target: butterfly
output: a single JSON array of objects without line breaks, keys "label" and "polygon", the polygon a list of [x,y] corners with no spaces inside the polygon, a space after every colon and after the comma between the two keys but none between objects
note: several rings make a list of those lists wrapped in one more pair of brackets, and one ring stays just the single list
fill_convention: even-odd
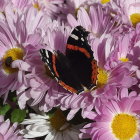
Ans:
[{"label": "butterfly", "polygon": [[60,51],[56,51],[52,52],[48,50],[44,49],[40,49],[41,58],[43,62],[47,65],[50,70],[52,74],[61,86],[67,90],[73,93],[82,93],[82,92],[91,90],[96,86],[98,71],[97,61],[94,59],[93,52],[91,49],[91,47],[88,43],[87,37],[88,37],[89,32],[87,32],[82,26],[78,26],[73,29],[73,30],[68,38],[66,47],[66,51],[65,54],[61,53]]}]

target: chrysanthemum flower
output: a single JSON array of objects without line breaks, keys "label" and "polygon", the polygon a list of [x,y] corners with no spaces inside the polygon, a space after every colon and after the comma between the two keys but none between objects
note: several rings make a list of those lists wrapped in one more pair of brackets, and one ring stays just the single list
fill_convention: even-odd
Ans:
[{"label": "chrysanthemum flower", "polygon": [[[21,9],[19,10],[23,10],[23,9],[28,7],[29,9],[31,6],[31,1],[27,0],[12,0],[11,2],[13,5],[14,10],[16,8]],[[23,12],[24,11],[22,11],[22,12]]]},{"label": "chrysanthemum flower", "polygon": [[1,0],[0,5],[0,11],[3,12],[4,11],[6,6],[10,3],[8,0]]},{"label": "chrysanthemum flower", "polygon": [[137,24],[136,29],[137,30],[133,30],[135,31],[131,33],[131,37],[130,44],[131,51],[130,54],[127,55],[127,58],[134,63],[132,64],[138,68],[136,72],[137,77],[140,79],[140,58],[139,60],[140,46],[139,44],[140,40],[140,31],[139,33],[140,28],[140,24]]},{"label": "chrysanthemum flower", "polygon": [[70,1],[66,1],[66,5],[74,11],[72,12],[76,12],[76,10],[77,10],[81,7],[85,7],[86,8],[90,5],[91,5],[99,0],[91,1],[93,0],[87,0],[89,1],[85,0],[76,0],[78,1],[72,0],[68,0]]},{"label": "chrysanthemum flower", "polygon": [[91,0],[86,1],[88,0],[75,0],[77,1],[73,0],[67,0],[69,1],[65,1],[64,5],[63,3],[63,8],[61,10],[64,15],[64,19],[65,17],[66,19],[68,14],[72,14],[73,16],[77,15],[78,10],[82,7],[86,9],[89,9],[90,5],[91,5],[98,1],[99,0],[93,0],[95,1]]},{"label": "chrysanthemum flower", "polygon": [[[104,57],[105,57],[107,61],[105,65],[109,68],[110,67],[114,67],[118,65],[120,63],[130,62],[132,64],[132,68],[135,72],[134,71],[134,76],[136,73],[137,78],[139,78],[139,73],[140,63],[139,58],[140,48],[139,41],[140,39],[139,34],[139,29],[140,27],[138,23],[135,30],[132,28],[130,28],[129,32],[124,33],[126,34],[121,34],[117,37],[115,37],[115,38],[108,35],[108,37],[103,36],[101,40],[101,38],[95,41],[92,41],[93,44],[92,44],[95,56],[98,60],[97,54],[100,58],[100,53],[99,44],[106,44],[104,47]],[[115,40],[114,42],[112,41]]]},{"label": "chrysanthemum flower", "polygon": [[10,120],[8,120],[4,121],[4,117],[2,116],[0,116],[0,140],[25,140],[21,135],[20,137],[19,130],[17,130],[17,123],[15,123],[12,125],[10,125]]},{"label": "chrysanthemum flower", "polygon": [[[100,38],[98,43],[96,40],[96,44],[93,40],[92,48],[95,58],[97,61],[99,69],[104,73],[104,76],[102,74],[103,78],[105,75],[106,78],[103,79],[105,79],[107,78],[106,82],[104,85],[108,86],[111,85],[118,87],[126,87],[128,88],[137,83],[137,81],[135,77],[133,77],[133,74],[135,74],[135,70],[133,68],[133,63],[131,62],[121,63],[125,61],[125,57],[127,61],[127,58],[125,54],[129,54],[130,50],[129,49],[129,45],[124,48],[123,49],[123,45],[121,43],[125,44],[125,45],[129,44],[129,40],[126,44],[127,39],[125,38],[124,37],[122,42],[120,40],[117,42],[121,42],[116,48],[116,44],[112,43],[114,38],[109,35],[108,35],[101,38]],[[100,70],[99,72],[99,77],[100,75]],[[121,78],[118,80],[119,76]],[[117,77],[116,75],[117,73]],[[118,47],[120,48],[117,48]]]},{"label": "chrysanthemum flower", "polygon": [[64,0],[12,0],[12,2],[11,2],[15,11],[16,8],[22,10],[21,12],[23,12],[24,9],[33,8],[37,10],[35,11],[41,11],[48,16],[54,18],[55,15],[55,17],[59,15],[57,14],[60,14],[60,11],[62,7],[61,6],[64,2]]},{"label": "chrysanthemum flower", "polygon": [[[94,53],[94,56],[97,61],[98,67],[97,86],[97,88],[91,92],[95,99],[98,99],[95,101],[95,105],[97,108],[99,104],[99,107],[103,102],[107,102],[106,101],[105,99],[112,98],[116,95],[117,91],[117,87],[118,88],[124,87],[129,88],[136,84],[137,82],[137,78],[134,76],[136,71],[137,70],[133,69],[133,63],[131,62],[121,63],[123,62],[117,59],[116,61],[116,54],[115,57],[112,53],[115,49],[113,44],[112,43],[113,38],[109,35],[109,37],[107,34],[107,37],[103,36],[105,37],[98,39],[101,41],[98,45],[97,41],[96,43],[93,41],[92,49]],[[122,53],[124,52],[125,54],[124,50]],[[117,53],[118,55],[118,52]],[[97,97],[99,98],[96,98]]]},{"label": "chrysanthemum flower", "polygon": [[114,7],[114,9],[118,10],[120,13],[122,17],[122,19],[126,24],[130,24],[135,26],[136,24],[140,22],[140,5],[139,7],[140,3],[140,0],[111,0],[112,7]]},{"label": "chrysanthemum flower", "polygon": [[83,130],[80,130],[84,133],[80,136],[86,137],[91,136],[89,137],[93,140],[139,140],[140,138],[140,128],[139,123],[140,125],[139,119],[140,121],[139,115],[139,111],[140,111],[139,107],[140,103],[139,97],[135,96],[130,97],[126,97],[122,96],[124,97],[119,101],[111,100],[105,104],[104,104],[99,108],[98,109],[98,113],[96,117],[94,116],[96,115],[90,116],[93,114],[88,114],[90,119],[94,120],[95,122],[92,123],[85,126]]},{"label": "chrysanthemum flower", "polygon": [[[1,95],[8,92],[9,90],[13,91],[16,90],[19,85],[20,85],[17,80],[18,78],[18,73],[17,75],[18,69],[10,67],[13,61],[19,59],[17,60],[22,60],[24,56],[25,53],[23,48],[19,45],[16,42],[11,34],[11,33],[8,27],[2,23],[1,23],[0,27],[1,29],[1,33],[0,31],[1,37],[1,47],[0,45],[1,50],[0,54],[1,56],[1,63],[0,70],[1,84],[0,88],[1,92]],[[5,36],[9,36],[11,38],[9,38]]]},{"label": "chrysanthemum flower", "polygon": [[97,3],[91,6],[90,7],[88,11],[90,12],[87,12],[84,8],[80,8],[78,11],[77,15],[77,19],[75,18],[70,14],[68,16],[68,21],[71,26],[74,27],[78,25],[80,25],[84,27],[87,31],[91,32],[92,36],[92,38],[96,37],[100,38],[100,36],[104,33],[111,33],[115,32],[118,28],[120,22],[118,17],[114,15],[113,14],[113,10],[108,6],[104,6],[98,3]]},{"label": "chrysanthemum flower", "polygon": [[31,2],[34,8],[36,8],[39,12],[41,10],[42,11],[48,16],[53,18],[58,16],[59,13],[60,15],[61,6],[64,2],[64,0],[32,0],[32,2]]},{"label": "chrysanthemum flower", "polygon": [[[30,66],[28,66],[30,65],[24,61],[28,61],[27,60],[26,56],[27,50],[25,49],[29,44],[34,46],[40,43],[40,39],[41,41],[40,36],[41,37],[39,32],[36,32],[36,30],[40,24],[41,20],[41,14],[37,14],[33,13],[36,11],[32,11],[32,9],[28,10],[30,11],[30,16],[29,13],[18,16],[16,14],[15,15],[13,10],[9,8],[10,9],[6,9],[5,13],[6,17],[5,23],[3,22],[0,23],[0,32],[1,36],[0,41],[1,42],[0,49],[1,49],[0,56],[0,74],[1,80],[0,89],[1,95],[8,93],[9,90],[13,91],[16,90],[23,84],[24,78],[23,76],[25,71],[29,71]],[[29,28],[30,23],[33,23],[34,20],[34,24],[32,24],[32,28]],[[28,21],[28,20],[31,16],[33,20]],[[23,16],[26,20],[19,17]]]},{"label": "chrysanthemum flower", "polygon": [[70,1],[66,1],[66,4],[74,8],[75,9],[79,9],[82,4],[83,6],[86,2],[86,0],[76,0],[78,1],[72,0],[68,0]]},{"label": "chrysanthemum flower", "polygon": [[45,115],[30,114],[30,119],[25,119],[22,123],[23,125],[27,125],[25,129],[21,131],[21,135],[22,133],[24,136],[24,138],[35,138],[45,136],[45,140],[55,140],[53,139],[61,140],[65,139],[66,140],[79,140],[79,136],[80,128],[84,125],[74,125],[67,122],[66,118],[61,110],[58,109],[51,117],[48,115],[43,114]]}]

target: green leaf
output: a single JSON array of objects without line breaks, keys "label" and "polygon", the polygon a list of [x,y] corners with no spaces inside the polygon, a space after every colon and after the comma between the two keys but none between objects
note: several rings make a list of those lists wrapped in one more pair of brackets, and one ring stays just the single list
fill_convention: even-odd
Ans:
[{"label": "green leaf", "polygon": [[5,115],[10,109],[11,108],[9,104],[5,104],[4,106],[0,107],[0,115]]},{"label": "green leaf", "polygon": [[17,97],[13,97],[12,100],[14,102],[18,101],[17,100]]},{"label": "green leaf", "polygon": [[17,102],[17,98],[16,91],[11,92],[10,90],[9,92],[8,96],[8,100],[9,100],[13,102]]},{"label": "green leaf", "polygon": [[11,120],[13,123],[16,122],[20,123],[21,122],[25,119],[26,115],[26,110],[15,109],[11,114]]}]

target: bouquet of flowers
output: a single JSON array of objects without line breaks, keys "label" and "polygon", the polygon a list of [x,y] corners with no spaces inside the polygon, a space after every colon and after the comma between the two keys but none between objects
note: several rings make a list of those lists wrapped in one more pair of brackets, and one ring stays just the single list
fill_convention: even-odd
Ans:
[{"label": "bouquet of flowers", "polygon": [[140,140],[140,63],[140,0],[0,0],[0,102],[0,140],[91,140]]}]

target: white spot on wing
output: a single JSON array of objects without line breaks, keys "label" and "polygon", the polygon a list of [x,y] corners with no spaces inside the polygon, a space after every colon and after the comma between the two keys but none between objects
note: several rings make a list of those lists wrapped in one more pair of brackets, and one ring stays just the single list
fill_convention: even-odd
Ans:
[{"label": "white spot on wing", "polygon": [[80,31],[76,28],[75,29],[76,31]]},{"label": "white spot on wing", "polygon": [[48,51],[46,51],[46,55],[49,59]]},{"label": "white spot on wing", "polygon": [[49,70],[51,71],[50,67],[48,65]]},{"label": "white spot on wing", "polygon": [[47,58],[47,63],[49,63],[49,60]]},{"label": "white spot on wing", "polygon": [[71,37],[76,40],[80,39],[77,37],[79,36],[77,36],[73,34],[71,34]]},{"label": "white spot on wing", "polygon": [[59,81],[57,77],[55,77],[55,80],[58,82]]},{"label": "white spot on wing", "polygon": [[84,38],[82,36],[81,40],[84,42]]}]

